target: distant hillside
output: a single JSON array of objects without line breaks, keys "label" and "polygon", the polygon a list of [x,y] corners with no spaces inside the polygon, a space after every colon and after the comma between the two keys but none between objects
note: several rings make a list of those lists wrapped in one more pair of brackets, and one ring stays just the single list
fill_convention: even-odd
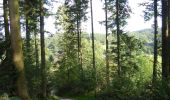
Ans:
[{"label": "distant hillside", "polygon": [[[143,39],[142,40],[147,42],[148,43],[153,43],[154,37],[154,30],[152,29],[142,29],[144,30],[134,31],[127,34],[134,36],[139,39]],[[161,39],[161,30],[162,29],[158,28],[158,35],[159,33],[158,38]]]},{"label": "distant hillside", "polygon": [[[139,39],[145,43],[145,52],[149,53],[153,53],[154,39],[154,30],[152,29],[144,29],[142,30],[136,31],[128,33],[129,35],[134,36]],[[161,42],[161,30],[162,29],[158,28],[158,46],[162,45],[160,44]]]}]

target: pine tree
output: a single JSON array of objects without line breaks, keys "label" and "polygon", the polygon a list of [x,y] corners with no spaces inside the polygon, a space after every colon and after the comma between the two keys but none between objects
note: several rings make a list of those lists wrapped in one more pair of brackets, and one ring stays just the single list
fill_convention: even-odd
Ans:
[{"label": "pine tree", "polygon": [[158,33],[157,26],[158,28],[157,21],[157,17],[158,13],[157,8],[157,0],[154,0],[154,56],[153,69],[153,84],[157,77],[157,61],[158,63],[157,59],[158,53],[157,52],[158,44],[157,35],[158,37]]},{"label": "pine tree", "polygon": [[108,11],[107,4],[108,6],[107,2],[108,4],[107,0],[105,0],[105,23],[106,37],[106,85],[107,89],[109,89],[110,83],[110,76],[109,72],[110,74],[109,67],[109,56],[108,45],[109,47],[108,40],[108,21],[106,20],[108,20],[107,16],[108,16],[107,12],[108,13],[107,9]]},{"label": "pine tree", "polygon": [[[96,81],[97,83],[96,79],[97,81],[96,73],[96,69],[95,56],[95,51],[94,38],[94,32],[93,19],[93,5],[92,0],[90,0],[91,14],[91,25],[92,39],[92,50],[93,54],[92,52],[93,56],[93,73],[95,85],[95,89],[96,87]],[[96,88],[95,90],[95,96],[96,94]]]},{"label": "pine tree", "polygon": [[42,98],[41,99],[45,100],[47,95],[46,91],[47,87],[46,84],[47,86],[46,71],[46,66],[45,51],[45,44],[44,29],[44,10],[43,6],[44,2],[43,0],[40,0],[40,39],[41,43],[40,41],[41,45],[41,85],[42,89],[41,87],[42,91],[41,90],[42,94]]}]

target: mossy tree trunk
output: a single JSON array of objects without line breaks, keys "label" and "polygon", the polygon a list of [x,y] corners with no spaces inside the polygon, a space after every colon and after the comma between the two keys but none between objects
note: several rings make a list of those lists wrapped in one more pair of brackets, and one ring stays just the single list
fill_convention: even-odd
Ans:
[{"label": "mossy tree trunk", "polygon": [[10,25],[11,39],[11,43],[13,54],[13,62],[15,66],[18,73],[18,77],[16,81],[16,84],[19,97],[23,100],[30,100],[30,99],[27,88],[25,76],[24,69],[23,55],[22,46],[22,42],[20,30],[20,24],[19,7],[19,0],[9,0],[9,7],[10,21]]}]

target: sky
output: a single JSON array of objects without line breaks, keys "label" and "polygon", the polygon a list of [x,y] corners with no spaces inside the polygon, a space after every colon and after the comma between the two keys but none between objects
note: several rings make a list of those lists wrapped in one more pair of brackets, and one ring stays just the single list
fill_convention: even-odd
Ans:
[{"label": "sky", "polygon": [[[126,31],[135,31],[148,28],[151,28],[152,23],[153,25],[153,20],[146,22],[144,21],[143,14],[144,7],[139,7],[139,3],[141,3],[148,0],[128,0],[129,2],[129,4],[132,9],[132,13],[130,18],[128,19],[127,20],[128,23],[125,28]],[[103,9],[102,9],[104,6],[101,0],[93,0],[93,8],[94,24],[94,32],[97,33],[105,33],[105,26],[98,23],[101,21],[104,21],[105,19],[105,14]],[[55,21],[55,17],[53,16],[49,16],[51,17],[45,18],[45,30],[50,32],[54,34],[57,30],[56,31],[54,23]],[[90,14],[90,9],[86,10],[89,12],[87,15],[88,17],[88,21],[82,24],[82,29],[87,32],[90,33],[91,33],[91,25]],[[55,7],[51,8],[50,8],[53,14],[54,13],[56,12],[59,5],[58,4],[60,3],[54,3],[53,6]],[[0,14],[3,15],[2,10],[0,10]],[[158,23],[160,27],[160,17]],[[0,3],[2,3],[2,0],[0,0]]]},{"label": "sky", "polygon": [[[148,1],[146,0],[128,0],[133,13],[132,13],[130,18],[128,19],[127,20],[128,23],[125,28],[125,31],[135,31],[148,28],[152,28],[151,27],[153,23],[153,18],[151,21],[145,22],[143,17],[143,13],[144,7],[139,7],[139,3],[141,3],[145,1]],[[103,9],[102,9],[104,6],[102,2],[100,1],[102,0],[93,0],[93,8],[94,28],[94,32],[97,33],[105,33],[105,26],[98,23],[101,21],[104,21],[105,19],[105,14]],[[55,17],[48,17],[50,18],[46,19],[46,24],[45,29],[53,33],[57,32],[56,31],[56,29],[55,29],[53,24],[55,19],[53,18]],[[86,10],[89,12],[87,15],[89,19],[88,20],[88,21],[82,24],[82,26],[83,30],[89,33],[91,33],[91,24],[90,13],[90,9]],[[55,6],[53,10],[53,11],[57,11],[57,7],[54,3]],[[158,24],[160,24],[159,22],[161,21],[158,21]],[[160,20],[160,19],[161,18],[157,19]]]}]

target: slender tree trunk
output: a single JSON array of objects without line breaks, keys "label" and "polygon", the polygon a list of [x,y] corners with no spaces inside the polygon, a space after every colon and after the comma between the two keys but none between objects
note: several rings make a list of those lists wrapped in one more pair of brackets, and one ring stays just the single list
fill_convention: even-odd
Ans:
[{"label": "slender tree trunk", "polygon": [[35,40],[34,38],[35,51],[35,59],[37,71],[39,74],[39,63],[40,65],[39,61],[39,56],[38,49],[38,45],[37,41],[38,43],[37,38],[37,34],[38,33],[34,32],[34,36]]},{"label": "slender tree trunk", "polygon": [[81,79],[84,80],[84,73],[82,60],[82,41],[81,34],[82,36],[81,27],[80,29],[80,33],[79,31],[80,35],[79,34],[80,38],[80,60],[81,72]]},{"label": "slender tree trunk", "polygon": [[166,0],[162,0],[162,75],[163,81],[165,78],[166,80],[168,76],[169,64],[169,59],[168,54],[169,56],[168,51],[168,36],[169,38],[168,31],[168,1]]},{"label": "slender tree trunk", "polygon": [[77,34],[78,48],[78,64],[80,68],[80,79],[83,79],[84,75],[83,74],[83,70],[81,56],[82,55],[81,52],[82,54],[81,49],[81,31],[80,33],[81,25],[81,20],[80,15],[81,11],[80,13],[81,9],[80,11],[81,7],[81,2],[78,0],[76,0],[77,13],[76,11],[77,15],[76,13],[77,17],[76,15],[77,19],[76,18],[77,22]]},{"label": "slender tree trunk", "polygon": [[21,98],[23,100],[30,100],[30,99],[27,88],[25,76],[24,69],[23,54],[22,47],[22,43],[20,30],[20,26],[19,9],[19,1],[17,0],[9,0],[10,22],[11,38],[11,42],[13,53],[13,62],[18,72],[18,77],[16,83],[17,88],[18,92],[18,94]]},{"label": "slender tree trunk", "polygon": [[[90,0],[91,12],[91,24],[92,38],[92,47],[93,61],[93,75],[95,79],[94,78],[95,82],[95,89],[96,87],[97,83],[96,85],[97,81],[96,72],[95,57],[95,51],[94,38],[94,32],[93,19],[93,7],[92,0]],[[96,94],[96,88],[95,90],[95,96]]]},{"label": "slender tree trunk", "polygon": [[[25,0],[25,11],[26,25],[26,49],[27,53],[30,53],[30,48],[31,44],[30,46],[30,38],[31,40],[30,36],[30,31],[29,22],[30,18],[29,17],[30,13],[30,9],[29,11],[30,8],[29,4],[29,0]],[[28,56],[29,58],[27,59],[32,59]],[[26,54],[29,55],[31,54]]]},{"label": "slender tree trunk", "polygon": [[[79,34],[79,19],[78,16],[80,16],[78,15],[78,10],[77,10],[77,19],[76,20],[77,20],[77,43],[79,43],[77,44],[78,45],[78,65],[80,65],[80,36],[79,35],[81,35]],[[78,9],[78,8],[77,8]]]},{"label": "slender tree trunk", "polygon": [[5,34],[5,38],[8,43],[9,41],[9,29],[8,16],[8,0],[3,0],[3,10],[4,16],[3,14],[4,20]]},{"label": "slender tree trunk", "polygon": [[46,92],[46,82],[47,84],[46,80],[47,82],[46,75],[46,66],[45,51],[45,46],[44,31],[44,13],[43,8],[44,10],[43,5],[43,0],[40,0],[40,33],[41,47],[41,72],[42,84],[41,82],[42,88],[42,98],[43,96],[42,100],[45,100],[46,98],[47,93]]},{"label": "slender tree trunk", "polygon": [[158,24],[157,26],[157,17],[158,13],[157,12],[157,0],[154,0],[154,56],[153,69],[153,81],[152,82],[154,83],[157,77],[157,54],[158,56],[157,51],[157,44],[158,46],[157,41],[158,43],[157,37],[158,33],[157,28]]},{"label": "slender tree trunk", "polygon": [[170,77],[170,0],[168,0],[168,31],[169,41],[168,45],[169,44],[168,48],[169,47],[168,49],[169,51],[169,73],[168,71]]},{"label": "slender tree trunk", "polygon": [[120,59],[120,33],[119,20],[119,0],[116,0],[116,20],[117,34],[117,64],[118,70],[118,74],[119,76],[121,72]]},{"label": "slender tree trunk", "polygon": [[108,41],[108,25],[107,21],[108,23],[107,16],[107,12],[108,14],[107,9],[108,9],[107,6],[107,0],[105,0],[105,21],[106,27],[105,25],[106,35],[106,86],[108,91],[110,84],[110,76],[109,72],[110,74],[109,67],[109,57],[108,44],[109,46]]},{"label": "slender tree trunk", "polygon": [[7,47],[6,45],[7,49],[6,47],[6,57],[9,61],[9,59],[12,60],[11,57],[12,57],[11,54],[12,56],[11,52],[11,48],[10,39],[9,27],[9,23],[8,20],[9,22],[8,15],[9,17],[8,4],[8,0],[3,0],[3,11],[4,15],[3,13],[4,22],[5,34],[5,39]]}]

